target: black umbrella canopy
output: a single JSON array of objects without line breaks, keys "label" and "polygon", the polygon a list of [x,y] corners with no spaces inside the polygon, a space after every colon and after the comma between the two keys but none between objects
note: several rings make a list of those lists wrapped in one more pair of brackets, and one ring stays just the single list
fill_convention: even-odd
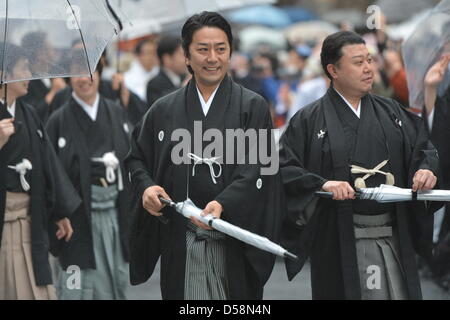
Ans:
[{"label": "black umbrella canopy", "polygon": [[[114,35],[118,34],[120,27],[117,18],[108,6],[108,0],[14,0],[0,0],[0,29],[1,54],[0,68],[6,72],[1,72],[0,83],[47,78],[78,76],[91,76],[104,50]],[[15,59],[14,55],[17,50],[9,50],[9,47],[19,48],[25,53],[29,63],[30,73],[22,76],[13,74],[7,67],[11,65],[10,61]],[[82,50],[71,50],[75,46],[82,48]]]}]

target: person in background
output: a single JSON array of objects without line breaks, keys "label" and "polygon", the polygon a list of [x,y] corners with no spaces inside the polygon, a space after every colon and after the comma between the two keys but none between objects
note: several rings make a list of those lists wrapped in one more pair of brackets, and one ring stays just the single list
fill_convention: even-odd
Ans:
[{"label": "person in background", "polygon": [[146,101],[147,97],[147,85],[149,81],[158,75],[160,70],[159,63],[156,51],[157,43],[153,40],[146,39],[138,43],[135,49],[136,60],[133,61],[129,70],[124,73],[124,81],[127,88],[137,95],[141,100]]},{"label": "person in background", "polygon": [[150,107],[157,99],[168,94],[181,87],[183,78],[184,78],[187,72],[183,50],[181,43],[181,39],[171,36],[162,36],[158,44],[157,52],[160,63],[160,70],[159,74],[148,82],[147,89],[147,102]]},{"label": "person in background", "polygon": [[[74,235],[71,243],[60,245],[58,256],[62,269],[58,281],[58,292],[60,299],[92,300],[103,299],[126,299],[128,284],[128,227],[130,218],[130,185],[123,166],[123,161],[129,149],[129,128],[124,109],[113,101],[105,98],[98,92],[102,65],[98,64],[92,78],[88,77],[70,78],[72,92],[70,100],[51,115],[47,123],[50,139],[64,168],[83,202],[79,209],[69,218],[74,228]],[[67,281],[72,274],[65,272],[70,265],[77,265],[81,270],[81,288],[70,288]],[[76,74],[77,66],[74,62],[71,66],[71,71]]]},{"label": "person in background", "polygon": [[[51,70],[52,66],[49,65],[49,61],[54,60],[55,53],[48,40],[45,32],[39,31],[27,33],[22,39],[21,42],[22,47],[26,49],[31,72],[31,76],[49,74]],[[29,81],[28,93],[19,99],[35,107],[42,121],[46,121],[50,112],[50,106],[57,92],[66,87],[66,83],[62,78],[40,79]]]},{"label": "person in background", "polygon": [[[56,299],[49,260],[49,250],[55,247],[50,244],[69,244],[72,239],[73,230],[69,218],[80,206],[81,202],[58,159],[34,107],[18,99],[27,93],[29,81],[19,81],[2,86],[0,94],[3,99],[0,104],[0,237],[1,241],[0,252],[0,300],[39,300]],[[12,44],[7,44],[9,58],[2,67],[5,74],[13,79],[27,79],[30,75],[29,64],[25,50]],[[6,47],[0,42],[0,50]]]}]

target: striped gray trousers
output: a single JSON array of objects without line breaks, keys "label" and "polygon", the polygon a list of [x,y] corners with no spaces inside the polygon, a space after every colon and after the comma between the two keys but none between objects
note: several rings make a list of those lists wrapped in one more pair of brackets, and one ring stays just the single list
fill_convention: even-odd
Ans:
[{"label": "striped gray trousers", "polygon": [[185,277],[184,300],[226,300],[228,297],[228,292],[226,272],[225,243],[225,235],[220,232],[213,230],[205,230],[197,227],[189,220],[186,235],[186,256]]}]

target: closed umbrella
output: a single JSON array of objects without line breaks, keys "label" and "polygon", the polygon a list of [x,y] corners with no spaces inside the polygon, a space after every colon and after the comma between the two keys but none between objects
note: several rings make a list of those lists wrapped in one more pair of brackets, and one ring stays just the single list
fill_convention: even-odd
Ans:
[{"label": "closed umbrella", "polygon": [[[373,200],[382,203],[400,202],[416,200],[423,201],[450,201],[450,190],[434,190],[420,191],[416,193],[412,191],[412,189],[401,188],[383,184],[378,187],[372,188],[362,188],[357,190],[356,197],[363,200]],[[332,192],[326,192],[318,191],[315,195],[328,198],[332,198]]]},{"label": "closed umbrella", "polygon": [[230,236],[260,249],[291,260],[296,260],[298,257],[266,238],[253,233],[231,224],[221,219],[216,218],[211,215],[203,216],[201,215],[202,211],[200,208],[196,207],[194,203],[189,199],[182,202],[175,203],[166,199],[160,198],[162,202],[174,208],[179,213],[188,218],[193,217],[198,220],[214,229]]}]

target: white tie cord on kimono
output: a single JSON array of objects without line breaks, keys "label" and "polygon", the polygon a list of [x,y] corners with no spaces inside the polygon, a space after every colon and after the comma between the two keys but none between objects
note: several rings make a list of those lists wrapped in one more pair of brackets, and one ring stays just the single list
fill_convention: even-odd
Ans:
[{"label": "white tie cord on kimono", "polygon": [[361,178],[357,178],[355,181],[355,187],[360,189],[362,188],[366,188],[365,180],[371,176],[372,176],[378,173],[386,176],[386,185],[394,185],[395,181],[394,175],[393,174],[388,172],[384,172],[380,170],[383,167],[387,164],[388,160],[384,160],[379,164],[372,169],[368,169],[354,165],[351,166],[351,173],[356,174],[367,174]]},{"label": "white tie cord on kimono", "polygon": [[26,182],[25,176],[27,172],[32,170],[32,166],[31,162],[27,159],[23,159],[22,162],[21,162],[14,166],[8,166],[8,168],[15,170],[20,176],[20,180],[22,188],[26,191],[30,191],[30,186],[27,181]]},{"label": "white tie cord on kimono", "polygon": [[118,172],[118,190],[121,191],[123,190],[123,185],[122,176],[121,172],[119,159],[116,157],[114,152],[108,152],[104,154],[102,158],[92,158],[92,161],[96,162],[100,162],[104,164],[106,168],[106,179],[109,183],[113,183],[116,181],[115,170],[119,171]]},{"label": "white tie cord on kimono", "polygon": [[[211,178],[214,184],[217,184],[216,178],[218,178],[221,176],[222,170],[221,164],[216,161],[221,157],[203,158],[199,157],[196,155],[192,153],[188,153],[187,155],[190,159],[194,160],[194,163],[192,172],[192,176],[196,175],[195,174],[195,167],[197,164],[201,164],[203,163],[208,165],[209,166]],[[216,176],[213,165],[215,164],[219,166],[219,172]]]}]

